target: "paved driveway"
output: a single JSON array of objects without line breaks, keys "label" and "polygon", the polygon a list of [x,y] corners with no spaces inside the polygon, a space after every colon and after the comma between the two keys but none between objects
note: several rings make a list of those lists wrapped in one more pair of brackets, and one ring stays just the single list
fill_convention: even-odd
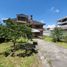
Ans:
[{"label": "paved driveway", "polygon": [[44,41],[40,39],[36,39],[37,42],[38,40],[38,46],[37,46],[39,53],[38,51],[38,55],[41,61],[42,61],[42,65],[44,65],[41,67],[67,67],[67,49],[65,49],[56,45],[55,43],[51,43]]}]

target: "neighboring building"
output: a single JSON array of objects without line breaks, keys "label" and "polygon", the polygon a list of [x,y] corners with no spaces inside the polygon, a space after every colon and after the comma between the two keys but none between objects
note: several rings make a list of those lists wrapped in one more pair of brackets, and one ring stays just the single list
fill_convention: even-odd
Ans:
[{"label": "neighboring building", "polygon": [[67,17],[65,17],[63,18],[58,20],[58,24],[60,28],[61,27],[63,30],[67,31]]},{"label": "neighboring building", "polygon": [[43,33],[43,35],[47,36],[51,36],[51,31],[55,29],[54,28],[57,26],[53,25],[48,25],[45,29]]},{"label": "neighboring building", "polygon": [[45,30],[43,33],[44,36],[51,36],[51,30]]},{"label": "neighboring building", "polygon": [[45,24],[35,20],[33,20],[33,16],[32,15],[30,16],[23,14],[17,14],[17,17],[12,19],[15,23],[16,22],[24,24],[29,24],[32,29],[33,36],[38,37],[38,36],[42,36],[43,34],[43,25],[45,25]]}]

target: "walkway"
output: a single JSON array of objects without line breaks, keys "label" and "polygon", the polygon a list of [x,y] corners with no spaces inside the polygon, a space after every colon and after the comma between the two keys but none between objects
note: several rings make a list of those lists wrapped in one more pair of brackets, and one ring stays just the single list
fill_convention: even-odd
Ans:
[{"label": "walkway", "polygon": [[67,49],[65,49],[56,45],[55,43],[49,43],[44,41],[40,39],[36,39],[37,42],[38,40],[38,46],[37,46],[39,53],[38,51],[38,55],[41,61],[42,61],[42,65],[44,65],[41,67],[67,67]]}]

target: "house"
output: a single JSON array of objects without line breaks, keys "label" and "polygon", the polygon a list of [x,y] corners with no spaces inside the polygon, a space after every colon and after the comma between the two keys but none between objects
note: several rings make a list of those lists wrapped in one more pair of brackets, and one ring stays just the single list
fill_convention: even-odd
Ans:
[{"label": "house", "polygon": [[67,31],[67,17],[66,17],[59,19],[58,22],[59,28],[60,26],[63,30]]},{"label": "house", "polygon": [[38,21],[34,20],[32,15],[30,16],[23,14],[17,14],[16,18],[11,19],[15,22],[23,24],[27,24],[30,25],[31,29],[32,27],[32,33],[34,37],[42,36],[43,34],[43,27],[45,24]]}]

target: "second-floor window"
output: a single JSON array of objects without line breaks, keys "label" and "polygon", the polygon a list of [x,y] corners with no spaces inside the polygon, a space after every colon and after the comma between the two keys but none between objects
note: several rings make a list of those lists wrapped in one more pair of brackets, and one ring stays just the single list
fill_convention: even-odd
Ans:
[{"label": "second-floor window", "polygon": [[18,21],[27,21],[27,18],[23,17],[18,17]]}]

